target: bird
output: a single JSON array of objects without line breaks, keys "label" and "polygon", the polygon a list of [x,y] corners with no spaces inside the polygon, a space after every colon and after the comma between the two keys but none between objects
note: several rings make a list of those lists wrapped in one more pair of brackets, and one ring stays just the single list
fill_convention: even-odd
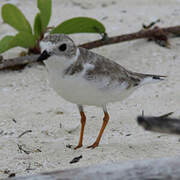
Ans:
[{"label": "bird", "polygon": [[83,146],[83,140],[84,130],[86,122],[86,116],[84,112],[84,105],[100,107],[103,109],[104,115],[103,122],[101,128],[97,137],[94,143],[86,148],[94,148],[98,146],[100,142],[101,138],[110,118],[109,114],[107,110],[107,104],[123,100],[129,96],[138,88],[142,86],[147,83],[157,82],[163,80],[166,76],[157,75],[149,74],[144,74],[131,71],[125,68],[119,64],[101,55],[95,53],[87,49],[80,47],[76,46],[73,40],[68,36],[64,34],[48,34],[40,41],[40,45],[41,53],[37,60],[38,61],[43,61],[48,71],[49,80],[50,84],[57,94],[64,98],[66,100],[72,103],[77,105],[80,115],[80,120],[81,124],[80,135],[78,145],[73,149],[77,149]]}]

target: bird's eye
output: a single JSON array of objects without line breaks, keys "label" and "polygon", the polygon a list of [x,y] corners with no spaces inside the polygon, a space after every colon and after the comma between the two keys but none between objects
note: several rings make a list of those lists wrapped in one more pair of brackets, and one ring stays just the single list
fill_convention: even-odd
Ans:
[{"label": "bird's eye", "polygon": [[60,52],[61,51],[65,51],[67,49],[67,45],[64,43],[65,44],[61,44],[59,47]]}]

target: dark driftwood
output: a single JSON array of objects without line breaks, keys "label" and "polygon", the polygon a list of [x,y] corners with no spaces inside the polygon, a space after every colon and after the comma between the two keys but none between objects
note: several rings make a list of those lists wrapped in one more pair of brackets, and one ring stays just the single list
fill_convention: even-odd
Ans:
[{"label": "dark driftwood", "polygon": [[36,62],[38,57],[40,56],[38,55],[28,55],[30,56],[25,56],[13,58],[2,60],[1,59],[0,66],[0,70],[7,69],[15,68],[17,67],[21,67],[26,65],[30,63]]},{"label": "dark driftwood", "polygon": [[180,157],[175,157],[173,158],[165,158],[149,160],[133,161],[129,161],[125,163],[118,163],[106,165],[101,165],[84,168],[78,168],[65,170],[61,170],[53,172],[41,173],[40,174],[23,177],[10,178],[13,180],[179,180],[180,178]]},{"label": "dark driftwood", "polygon": [[118,36],[112,37],[107,38],[107,40],[98,40],[91,42],[89,42],[85,44],[80,45],[80,47],[87,48],[87,49],[96,48],[101,46],[113,44],[117,43],[122,42],[133,40],[145,38],[152,38],[154,37],[163,35],[164,37],[164,32],[166,35],[173,34],[180,34],[180,26],[172,26],[174,27],[161,28],[157,28],[145,30],[142,30],[134,33],[126,34]]},{"label": "dark driftwood", "polygon": [[[142,30],[134,33],[126,34],[118,36],[110,37],[103,39],[90,42],[80,45],[78,46],[81,47],[88,49],[96,48],[101,46],[113,44],[127,41],[144,38],[154,39],[156,42],[161,40],[166,42],[167,41],[168,43],[168,39],[166,39],[168,35],[173,34],[178,36],[180,33],[180,26],[176,26],[172,27],[162,28],[157,28],[145,30]],[[38,61],[37,60],[38,55],[31,55],[29,56],[20,57],[9,59],[4,60],[6,61],[1,61],[0,64],[0,70],[7,69],[13,69],[19,67],[25,66],[27,64],[34,62]]]},{"label": "dark driftwood", "polygon": [[144,128],[145,130],[157,132],[163,133],[176,134],[180,134],[180,119],[170,118],[166,116],[154,117],[139,116],[137,119],[138,124]]}]

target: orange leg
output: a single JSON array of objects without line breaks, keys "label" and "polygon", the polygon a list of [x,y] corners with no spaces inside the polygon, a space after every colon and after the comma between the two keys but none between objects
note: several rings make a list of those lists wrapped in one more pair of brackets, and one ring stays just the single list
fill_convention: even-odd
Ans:
[{"label": "orange leg", "polygon": [[98,146],[100,141],[105,128],[109,120],[109,115],[107,111],[104,111],[104,114],[103,123],[98,136],[95,142],[91,145],[86,148],[94,148]]},{"label": "orange leg", "polygon": [[86,122],[86,117],[84,111],[83,113],[83,108],[81,107],[79,107],[81,118],[81,128],[79,141],[78,145],[73,149],[77,149],[83,146],[83,139],[84,129]]}]

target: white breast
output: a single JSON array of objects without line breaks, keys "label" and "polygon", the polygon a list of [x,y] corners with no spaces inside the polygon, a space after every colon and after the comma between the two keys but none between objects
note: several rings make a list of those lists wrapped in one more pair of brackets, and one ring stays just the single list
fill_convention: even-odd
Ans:
[{"label": "white breast", "polygon": [[[83,72],[78,75],[74,76],[63,76],[63,71],[65,67],[60,63],[58,62],[60,61],[59,57],[57,57],[53,59],[49,59],[45,62],[49,72],[49,75],[50,83],[54,90],[61,96],[65,99],[73,103],[77,104],[88,105],[101,106],[107,104],[111,102],[120,101],[122,100],[131,94],[134,90],[135,89],[131,89],[127,90],[126,87],[129,85],[125,83],[127,82],[121,83],[123,84],[119,87],[113,88],[109,90],[104,89],[100,88],[102,87],[102,83],[106,83],[107,80],[105,79],[101,82],[95,82],[89,81],[83,78],[82,74]],[[93,68],[93,66],[87,65],[86,68]]]}]

